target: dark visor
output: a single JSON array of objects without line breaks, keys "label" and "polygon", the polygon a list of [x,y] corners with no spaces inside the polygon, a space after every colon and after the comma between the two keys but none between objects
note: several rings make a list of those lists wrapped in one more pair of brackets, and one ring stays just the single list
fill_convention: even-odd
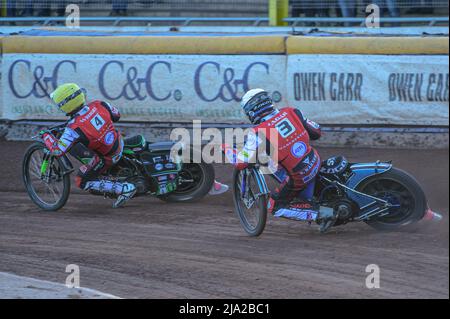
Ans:
[{"label": "dark visor", "polygon": [[79,89],[69,96],[57,104],[58,108],[60,108],[71,100],[75,98],[79,95],[83,93],[83,89]]}]

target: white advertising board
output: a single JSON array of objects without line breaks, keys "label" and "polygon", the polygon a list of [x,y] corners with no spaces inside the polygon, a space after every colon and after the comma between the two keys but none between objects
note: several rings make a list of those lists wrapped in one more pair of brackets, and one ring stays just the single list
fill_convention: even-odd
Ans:
[{"label": "white advertising board", "polygon": [[247,89],[261,87],[270,92],[275,102],[281,107],[290,105],[299,108],[309,117],[323,124],[448,125],[449,78],[448,67],[448,56],[392,56],[370,55],[226,55],[112,55],[4,54],[1,66],[1,96],[0,107],[4,106],[0,117],[8,119],[61,119],[65,116],[53,106],[47,95],[59,85],[66,82],[74,82],[87,89],[89,98],[106,100],[120,109],[124,120],[150,122],[190,122],[195,119],[211,123],[246,123],[239,106],[240,99]]}]

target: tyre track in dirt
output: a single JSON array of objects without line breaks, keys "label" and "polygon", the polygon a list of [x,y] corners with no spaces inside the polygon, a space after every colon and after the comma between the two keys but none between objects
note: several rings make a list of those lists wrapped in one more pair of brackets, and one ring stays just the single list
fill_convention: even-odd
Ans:
[{"label": "tyre track in dirt", "polygon": [[[439,224],[422,222],[406,230],[388,233],[374,231],[365,224],[344,225],[325,235],[318,235],[317,227],[295,222],[269,218],[265,232],[258,239],[245,236],[233,211],[231,193],[216,197],[208,197],[198,203],[188,204],[168,204],[152,198],[136,198],[126,208],[115,210],[111,208],[111,201],[73,191],[66,206],[60,212],[50,213],[39,211],[24,192],[20,177],[20,161],[28,143],[0,142],[2,158],[0,190],[0,271],[65,283],[65,266],[74,263],[80,265],[81,285],[123,297],[140,298],[219,298],[227,297],[316,298],[448,298],[449,257],[448,252],[448,150],[436,151],[366,149],[320,149],[323,157],[334,154],[344,154],[352,161],[364,161],[380,159],[392,159],[395,165],[410,172],[422,185],[433,209],[444,213],[444,221]],[[369,264],[378,264],[381,271],[381,288],[369,290],[365,286],[365,267]],[[218,179],[230,183],[231,167],[217,165]]]}]

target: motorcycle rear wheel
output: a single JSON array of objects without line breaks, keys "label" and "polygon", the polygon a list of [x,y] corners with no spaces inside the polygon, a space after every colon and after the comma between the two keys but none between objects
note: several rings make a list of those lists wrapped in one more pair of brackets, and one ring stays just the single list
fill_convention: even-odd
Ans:
[{"label": "motorcycle rear wheel", "polygon": [[175,191],[167,194],[158,196],[159,199],[169,202],[194,202],[199,200],[206,196],[212,187],[215,179],[215,174],[214,169],[211,164],[199,163],[185,163],[178,175],[186,182],[181,182]]},{"label": "motorcycle rear wheel", "polygon": [[358,191],[386,200],[392,204],[399,205],[399,208],[392,209],[388,215],[384,216],[376,217],[366,221],[367,224],[378,230],[395,230],[399,228],[404,227],[418,221],[423,218],[427,208],[427,201],[424,193],[418,182],[409,174],[397,168],[394,168],[382,174],[373,176],[358,186]]}]

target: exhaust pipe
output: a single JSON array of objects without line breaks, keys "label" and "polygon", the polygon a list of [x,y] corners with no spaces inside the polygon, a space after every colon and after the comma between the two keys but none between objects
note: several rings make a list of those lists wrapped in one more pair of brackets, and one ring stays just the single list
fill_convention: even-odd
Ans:
[{"label": "exhaust pipe", "polygon": [[443,216],[441,214],[434,212],[429,208],[426,211],[424,216],[423,219],[429,221],[434,221],[438,222],[442,220]]}]

